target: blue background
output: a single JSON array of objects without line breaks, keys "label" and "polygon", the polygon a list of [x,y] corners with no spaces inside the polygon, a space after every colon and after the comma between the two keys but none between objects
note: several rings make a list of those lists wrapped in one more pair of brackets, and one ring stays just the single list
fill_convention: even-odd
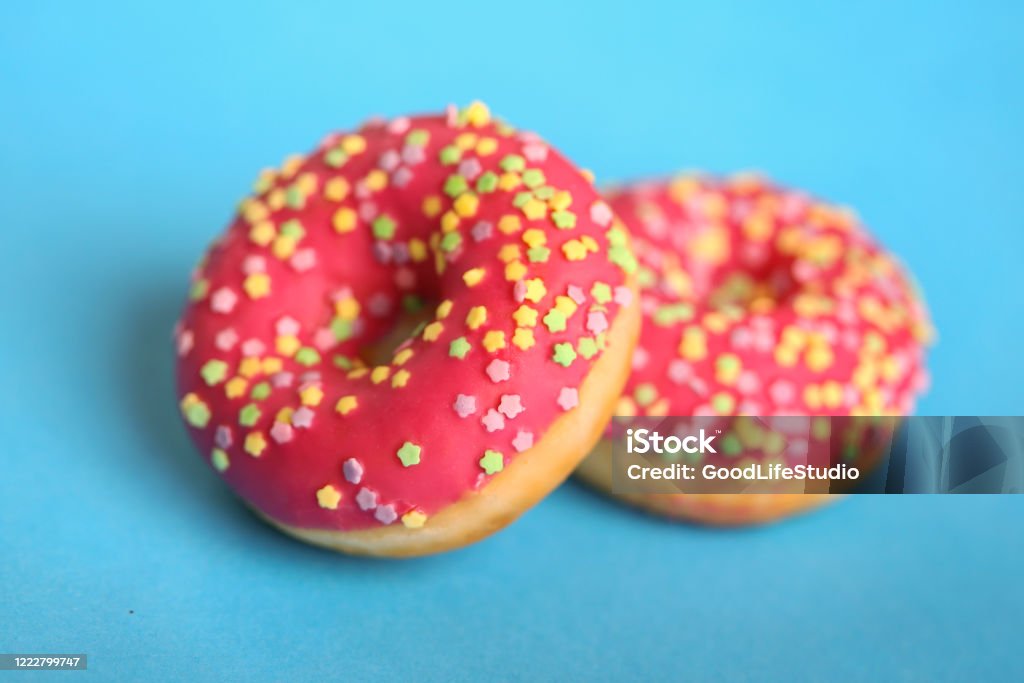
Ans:
[{"label": "blue background", "polygon": [[917,680],[1022,678],[1024,498],[856,497],[810,517],[759,530],[721,532],[672,525],[624,509],[568,483],[507,531],[464,551],[417,562],[353,560],[297,544],[262,525],[238,504],[192,451],[175,414],[169,336],[190,267],[259,170],[374,112],[393,115],[482,98],[514,124],[540,132],[605,181],[696,167],[720,171],[754,168],[858,209],[883,240],[910,264],[929,296],[942,340],[931,355],[935,386],[919,408],[925,414],[1021,414],[1024,105],[1024,3],[789,3],[443,3],[265,3],[4,3],[0,13],[0,282],[4,289],[0,315],[0,651],[70,651],[90,654],[90,679],[224,678],[386,680],[695,678]]}]

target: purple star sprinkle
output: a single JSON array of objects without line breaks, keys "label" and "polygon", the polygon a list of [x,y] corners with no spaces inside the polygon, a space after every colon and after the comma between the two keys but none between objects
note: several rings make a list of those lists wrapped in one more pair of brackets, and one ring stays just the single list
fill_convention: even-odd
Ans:
[{"label": "purple star sprinkle", "polygon": [[343,473],[346,480],[347,481],[353,484],[358,484],[361,482],[364,472],[364,467],[359,461],[354,458],[348,458],[343,464]]}]

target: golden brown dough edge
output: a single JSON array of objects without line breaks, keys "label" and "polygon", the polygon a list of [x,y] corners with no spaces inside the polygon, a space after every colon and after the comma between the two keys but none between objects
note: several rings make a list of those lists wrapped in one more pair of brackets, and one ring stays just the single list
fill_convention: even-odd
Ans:
[{"label": "golden brown dough edge", "polygon": [[564,481],[595,445],[612,416],[617,398],[621,394],[630,373],[632,354],[640,333],[640,299],[633,286],[633,300],[616,318],[608,332],[608,346],[581,384],[579,406],[559,417],[538,443],[517,456],[505,469],[481,490],[470,493],[431,516],[422,528],[410,529],[398,524],[354,531],[341,531],[299,528],[278,522],[257,511],[259,515],[284,532],[308,543],[355,555],[394,557],[422,556],[462,547],[502,529]]},{"label": "golden brown dough edge", "polygon": [[767,523],[814,509],[841,496],[834,494],[781,494],[760,493],[736,494],[612,494],[611,441],[602,438],[591,454],[576,470],[576,475],[583,481],[615,499],[656,514],[710,525],[733,526]]}]

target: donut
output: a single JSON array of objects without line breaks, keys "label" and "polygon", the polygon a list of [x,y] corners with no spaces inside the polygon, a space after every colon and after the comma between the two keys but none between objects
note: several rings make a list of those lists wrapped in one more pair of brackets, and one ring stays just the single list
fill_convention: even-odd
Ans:
[{"label": "donut", "polygon": [[594,187],[591,178],[537,136],[493,119],[485,105],[478,102],[439,114],[370,120],[354,132],[330,134],[309,155],[288,157],[279,169],[263,171],[222,236],[214,242],[193,272],[187,304],[175,330],[178,402],[194,445],[239,497],[269,522],[298,539],[344,552],[383,556],[419,556],[465,545],[504,527],[566,478],[599,438],[625,384],[641,318],[632,274],[637,267],[627,232]]},{"label": "donut", "polygon": [[[809,451],[865,470],[882,454],[896,424],[891,421],[863,420],[851,416],[907,416],[928,382],[924,352],[934,333],[923,301],[902,266],[873,239],[849,209],[833,206],[750,173],[723,178],[688,173],[667,181],[644,182],[607,191],[608,203],[630,230],[640,266],[638,271],[644,323],[641,339],[633,355],[631,376],[614,412],[627,417],[688,416],[832,416],[831,433],[844,436]],[[706,523],[739,524],[770,521],[822,504],[830,495],[785,492],[804,489],[802,480],[761,493],[725,494],[704,493],[624,494],[621,499],[656,512]],[[751,421],[729,418],[718,441],[730,452],[704,453],[702,462],[727,465],[788,460],[758,440],[766,431],[750,427]],[[611,433],[577,471],[581,478],[606,491],[611,491]]]}]

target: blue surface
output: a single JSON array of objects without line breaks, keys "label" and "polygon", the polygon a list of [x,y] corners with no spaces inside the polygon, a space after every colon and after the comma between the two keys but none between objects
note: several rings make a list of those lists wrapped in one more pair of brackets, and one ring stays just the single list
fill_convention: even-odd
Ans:
[{"label": "blue surface", "polygon": [[903,256],[926,288],[942,338],[932,357],[934,388],[920,407],[927,414],[1020,414],[1024,379],[1020,261],[1024,248],[1024,52],[1022,3],[749,3],[473,3],[462,11],[380,3],[325,3],[318,8],[250,3],[5,3],[0,11],[0,185],[3,189],[0,432],[0,651],[70,651],[90,654],[89,679],[119,680],[248,678],[281,680],[622,679],[632,677],[866,680],[1022,679],[1019,646],[1024,619],[1022,498],[858,498],[777,527],[743,532],[713,532],[672,525],[629,512],[570,483],[507,531],[468,550],[421,561],[391,563],[348,559],[293,543],[253,519],[193,454],[178,423],[171,389],[169,336],[190,267],[259,169],[374,111],[392,115],[481,98],[518,126],[537,130],[604,179],[664,173],[683,167],[759,170],[858,208],[886,243]]}]

